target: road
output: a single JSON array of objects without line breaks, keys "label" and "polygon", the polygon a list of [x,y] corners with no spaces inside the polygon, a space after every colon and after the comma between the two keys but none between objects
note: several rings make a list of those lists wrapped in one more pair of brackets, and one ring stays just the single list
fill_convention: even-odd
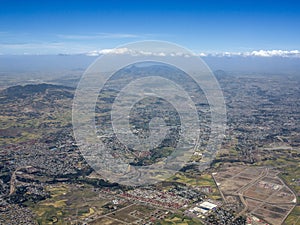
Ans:
[{"label": "road", "polygon": [[16,188],[16,172],[19,170],[24,169],[31,168],[31,166],[26,166],[22,167],[18,167],[12,174],[10,181],[10,189],[9,196],[13,194],[15,192]]},{"label": "road", "polygon": [[94,219],[88,221],[88,223],[90,223],[102,218],[107,217],[110,219],[113,219],[124,224],[127,224],[122,221],[118,220],[119,219],[109,217],[109,215],[111,215],[115,213],[130,207],[136,204],[134,203],[131,204],[129,204],[129,205],[122,208],[116,210],[112,212],[108,213],[104,215],[99,216]]},{"label": "road", "polygon": [[244,208],[240,213],[236,215],[236,219],[237,218],[240,216],[245,214],[248,209],[248,206],[246,201],[245,200],[243,195],[246,190],[258,181],[264,177],[268,175],[269,171],[269,168],[265,168],[258,177],[257,177],[251,181],[249,183],[238,190],[238,195],[241,201],[245,207]]}]

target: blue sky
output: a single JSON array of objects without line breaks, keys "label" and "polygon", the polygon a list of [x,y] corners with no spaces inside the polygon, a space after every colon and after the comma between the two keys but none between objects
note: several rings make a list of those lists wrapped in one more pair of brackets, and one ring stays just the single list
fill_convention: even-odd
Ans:
[{"label": "blue sky", "polygon": [[128,42],[143,40],[162,40],[174,42],[184,46],[196,52],[245,52],[257,50],[300,50],[300,3],[289,1],[210,1],[206,0],[182,1],[112,1],[26,1],[0,0],[0,54],[41,54],[78,53],[115,47]]}]

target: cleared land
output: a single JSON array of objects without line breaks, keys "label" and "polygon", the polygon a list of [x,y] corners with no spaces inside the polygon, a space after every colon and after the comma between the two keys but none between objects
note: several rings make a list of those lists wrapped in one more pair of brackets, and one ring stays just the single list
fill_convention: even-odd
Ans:
[{"label": "cleared land", "polygon": [[278,176],[279,172],[271,170],[267,167],[256,167],[235,166],[223,168],[218,172],[213,174],[213,176],[223,197],[225,202],[228,202],[234,196],[238,196],[245,207],[242,213],[248,213],[275,225],[284,223],[283,222],[296,204],[296,196],[290,189]]}]

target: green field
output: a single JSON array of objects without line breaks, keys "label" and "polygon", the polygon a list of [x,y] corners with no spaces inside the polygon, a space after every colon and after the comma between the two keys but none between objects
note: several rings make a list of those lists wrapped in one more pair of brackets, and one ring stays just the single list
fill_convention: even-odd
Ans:
[{"label": "green field", "polygon": [[205,173],[200,175],[196,174],[187,174],[182,172],[178,172],[167,181],[171,181],[180,183],[196,187],[207,186],[211,186],[212,190],[212,193],[207,194],[208,197],[213,199],[216,200],[220,200],[221,198],[220,194],[214,181],[212,175]]},{"label": "green field", "polygon": [[50,186],[46,189],[51,193],[51,198],[47,199],[36,204],[37,205],[29,204],[29,205],[33,210],[36,215],[36,218],[39,224],[70,224],[70,220],[83,219],[97,212],[100,214],[105,210],[101,207],[106,204],[107,200],[98,197],[98,193],[94,191],[93,187],[88,185],[81,185],[80,187],[73,185],[61,184],[57,185]]},{"label": "green field", "polygon": [[199,220],[183,216],[184,215],[174,214],[167,217],[161,221],[157,222],[156,225],[202,225],[202,224]]},{"label": "green field", "polygon": [[300,225],[300,206],[296,206],[294,209],[287,218],[284,223],[286,225]]}]

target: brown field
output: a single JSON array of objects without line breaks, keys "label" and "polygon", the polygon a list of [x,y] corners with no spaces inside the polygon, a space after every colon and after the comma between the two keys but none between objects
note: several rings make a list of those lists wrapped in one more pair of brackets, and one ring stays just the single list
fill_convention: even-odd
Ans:
[{"label": "brown field", "polygon": [[290,189],[278,176],[279,172],[265,167],[232,166],[223,168],[218,172],[213,174],[215,181],[218,185],[218,187],[224,197],[226,202],[234,200],[233,195],[237,196],[243,203],[245,207],[244,211],[275,225],[280,225],[295,206],[296,202],[295,201],[296,197]]},{"label": "brown field", "polygon": [[267,200],[273,192],[272,191],[267,189],[261,188],[255,185],[256,186],[253,186],[245,191],[244,194],[246,197],[262,200]]},{"label": "brown field", "polygon": [[100,217],[89,223],[89,224],[96,225],[105,225],[126,224],[142,224],[147,222],[151,219],[153,220],[157,220],[165,215],[165,210],[158,210],[150,206],[145,205],[141,204],[132,204],[128,206],[116,211],[105,215]]},{"label": "brown field", "polygon": [[[103,217],[99,219],[97,219],[97,220],[90,223],[92,225],[118,225],[123,224],[119,221],[113,220],[111,218],[107,217]],[[126,224],[125,222],[124,224]]]},{"label": "brown field", "polygon": [[249,211],[253,211],[254,210],[262,204],[260,201],[250,199],[246,198],[246,201],[248,208]]},{"label": "brown field", "polygon": [[273,225],[278,225],[282,224],[282,215],[280,214],[278,214],[272,211],[270,211],[263,209],[259,209],[255,211],[252,214],[258,217],[262,218],[267,221]]},{"label": "brown field", "polygon": [[151,215],[149,214],[155,209],[140,205],[133,205],[129,207],[121,210],[115,213],[116,214],[111,214],[110,217],[128,223],[132,223],[140,219],[141,219]]}]

